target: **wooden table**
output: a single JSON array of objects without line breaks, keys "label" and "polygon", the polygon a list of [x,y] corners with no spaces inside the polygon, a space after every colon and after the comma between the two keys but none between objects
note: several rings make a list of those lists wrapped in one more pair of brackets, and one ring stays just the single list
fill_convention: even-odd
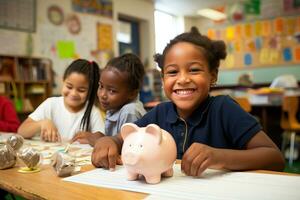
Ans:
[{"label": "wooden table", "polygon": [[[0,170],[0,188],[5,190],[11,193],[21,196],[27,199],[39,200],[40,199],[47,199],[64,200],[69,199],[71,200],[84,199],[141,199],[145,198],[147,194],[138,193],[134,192],[111,189],[107,188],[90,186],[88,185],[80,184],[64,181],[59,177],[57,177],[55,172],[51,165],[43,165],[40,172],[36,173],[28,174],[18,173],[18,166],[10,169]],[[86,171],[94,168],[91,166],[87,166],[82,169],[82,171]]]},{"label": "wooden table", "polygon": [[[71,199],[73,200],[82,199],[143,199],[148,195],[146,194],[134,192],[111,189],[102,187],[97,187],[81,184],[64,181],[59,177],[57,177],[55,172],[50,165],[43,165],[39,173],[25,174],[18,172],[18,167],[13,168],[4,170],[0,170],[0,188],[28,199],[38,200],[43,199],[53,199],[57,200],[64,199]],[[291,174],[279,172],[266,171],[262,170],[258,170],[257,173],[269,173],[273,174],[294,175],[298,174]],[[91,165],[83,167],[82,172],[90,170],[95,168]]]}]

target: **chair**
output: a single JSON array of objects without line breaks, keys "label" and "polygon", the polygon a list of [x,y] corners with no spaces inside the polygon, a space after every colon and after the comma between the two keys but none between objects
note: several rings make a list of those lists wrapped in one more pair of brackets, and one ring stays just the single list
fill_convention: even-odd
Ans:
[{"label": "chair", "polygon": [[284,130],[283,134],[283,138],[282,143],[281,150],[284,154],[284,149],[286,142],[287,136],[290,136],[290,145],[289,160],[289,164],[290,166],[293,162],[293,157],[295,149],[294,148],[295,141],[297,132],[300,132],[300,124],[297,119],[296,116],[297,112],[299,108],[299,96],[285,96],[283,97],[282,106],[282,111],[280,125],[283,130]]},{"label": "chair", "polygon": [[234,99],[246,112],[250,112],[252,110],[251,105],[247,97],[234,97]]}]

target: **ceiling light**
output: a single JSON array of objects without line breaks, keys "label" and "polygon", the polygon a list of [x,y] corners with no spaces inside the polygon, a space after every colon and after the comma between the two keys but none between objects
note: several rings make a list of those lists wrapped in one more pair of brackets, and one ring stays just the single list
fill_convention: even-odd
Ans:
[{"label": "ceiling light", "polygon": [[197,13],[198,14],[200,15],[216,21],[217,21],[221,20],[226,19],[226,15],[223,13],[213,9],[200,9],[202,10],[198,10]]}]

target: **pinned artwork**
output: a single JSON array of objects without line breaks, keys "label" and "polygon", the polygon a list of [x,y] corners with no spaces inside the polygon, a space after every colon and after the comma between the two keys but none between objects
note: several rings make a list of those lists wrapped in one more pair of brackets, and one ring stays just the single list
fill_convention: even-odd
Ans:
[{"label": "pinned artwork", "polygon": [[295,57],[295,61],[296,61],[300,62],[300,46],[296,46],[298,47],[295,47],[294,52]]},{"label": "pinned artwork", "polygon": [[226,39],[231,41],[232,40],[233,40],[235,36],[234,35],[235,31],[234,33],[234,27],[232,26],[230,26],[226,28]]},{"label": "pinned artwork", "polygon": [[267,64],[268,63],[269,53],[269,49],[265,48],[262,48],[259,55],[259,59],[261,64]]},{"label": "pinned artwork", "polygon": [[234,56],[232,54],[228,54],[226,57],[225,63],[226,63],[227,68],[233,68],[235,63]]},{"label": "pinned artwork", "polygon": [[280,34],[282,34],[284,30],[284,26],[283,24],[285,23],[283,18],[279,17],[281,18],[276,18],[274,21],[274,27],[275,33]]},{"label": "pinned artwork", "polygon": [[242,36],[242,26],[240,25],[236,25],[235,28],[235,34],[236,38],[241,38]]},{"label": "pinned artwork", "polygon": [[255,36],[261,36],[262,34],[262,23],[260,21],[256,21],[254,26],[254,30]]},{"label": "pinned artwork", "polygon": [[252,64],[252,55],[249,53],[248,53],[244,55],[244,62],[246,66],[247,64],[247,66]]},{"label": "pinned artwork", "polygon": [[271,25],[270,21],[266,20],[264,21],[262,21],[262,35],[265,36],[270,36],[271,30]]},{"label": "pinned artwork", "polygon": [[285,21],[286,29],[286,34],[289,35],[289,36],[294,34],[295,33],[296,25],[296,19],[294,18],[289,18]]},{"label": "pinned artwork", "polygon": [[75,54],[75,45],[73,41],[58,41],[56,46],[57,46],[58,53],[59,57],[63,59],[66,58],[73,58],[73,57]]},{"label": "pinned artwork", "polygon": [[112,51],[113,47],[112,30],[112,25],[108,24],[102,24],[98,23],[97,25],[98,39],[98,50],[105,50]]},{"label": "pinned artwork", "polygon": [[74,11],[92,14],[102,15],[103,16],[112,18],[113,10],[112,0],[72,0],[72,7]]},{"label": "pinned artwork", "polygon": [[50,22],[55,25],[61,25],[63,23],[64,19],[64,15],[62,10],[59,6],[53,5],[54,6],[50,6],[47,11],[47,15]]},{"label": "pinned artwork", "polygon": [[247,38],[251,38],[252,36],[252,30],[253,32],[252,28],[252,24],[248,23],[244,25],[244,33],[246,37]]},{"label": "pinned artwork", "polygon": [[240,52],[242,48],[242,41],[240,40],[236,40],[234,43],[234,48],[236,52]]},{"label": "pinned artwork", "polygon": [[208,29],[207,34],[207,36],[211,39],[215,39],[215,31],[212,29]]},{"label": "pinned artwork", "polygon": [[257,50],[260,50],[262,47],[262,38],[261,37],[257,37],[255,40],[255,46]]},{"label": "pinned artwork", "polygon": [[270,50],[269,63],[275,64],[278,63],[280,54],[278,53],[280,52],[275,49],[272,49]]},{"label": "pinned artwork", "polygon": [[[221,68],[234,68],[255,67],[276,66],[274,65],[284,66],[287,64],[300,64],[300,16],[281,16],[274,19],[257,20],[253,22],[250,21],[245,23],[237,24],[232,24],[226,27],[222,27],[215,29],[211,28],[210,32],[214,32],[217,40],[224,40],[227,47],[227,53],[232,55],[233,58],[231,58],[222,63]],[[234,67],[230,61],[230,60],[234,60]]]},{"label": "pinned artwork", "polygon": [[283,55],[284,61],[288,62],[292,60],[292,53],[290,48],[284,48],[283,51]]},{"label": "pinned artwork", "polygon": [[81,23],[77,15],[73,14],[73,15],[68,16],[66,20],[66,24],[70,33],[72,34],[76,34],[80,33],[81,29]]}]

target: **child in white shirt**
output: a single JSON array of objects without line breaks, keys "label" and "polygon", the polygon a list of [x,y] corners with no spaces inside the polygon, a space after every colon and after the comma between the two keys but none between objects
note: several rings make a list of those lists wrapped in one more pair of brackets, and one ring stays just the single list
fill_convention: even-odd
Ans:
[{"label": "child in white shirt", "polygon": [[83,59],[78,59],[73,62],[70,65],[66,70],[63,77],[62,97],[51,97],[46,100],[32,113],[29,116],[21,125],[18,130],[18,134],[22,135],[25,138],[31,138],[39,132],[42,140],[51,142],[64,141],[69,141],[78,133],[84,131],[95,133],[96,132],[104,133],[104,121],[101,116],[99,109],[93,105],[97,96],[97,91],[99,79],[99,68],[97,63],[88,61]]}]

